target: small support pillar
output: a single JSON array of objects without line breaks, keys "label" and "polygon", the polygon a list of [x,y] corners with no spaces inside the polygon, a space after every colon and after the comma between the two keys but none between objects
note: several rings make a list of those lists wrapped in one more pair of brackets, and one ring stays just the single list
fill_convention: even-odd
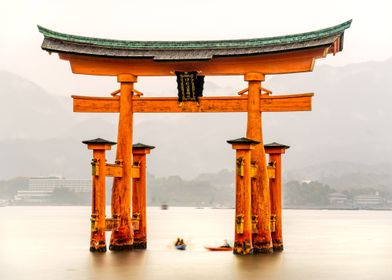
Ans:
[{"label": "small support pillar", "polygon": [[259,142],[251,152],[251,161],[257,168],[257,170],[251,181],[252,199],[253,234],[252,238],[254,253],[272,253],[272,247],[270,221],[270,197],[268,173],[266,165],[266,156],[263,143],[262,124],[262,116],[260,104],[261,92],[261,84],[265,77],[263,73],[246,73],[243,79],[248,82],[248,101],[247,128],[246,137]]},{"label": "small support pillar", "polygon": [[150,153],[150,150],[156,148],[153,146],[149,146],[141,143],[133,144],[133,168],[138,168],[138,176],[133,176],[132,195],[132,218],[134,233],[134,238],[133,249],[147,249],[147,237],[146,202],[146,155]]},{"label": "small support pillar", "polygon": [[133,86],[136,81],[137,83],[137,77],[130,74],[122,74],[118,76],[118,81],[120,84],[120,106],[116,160],[116,164],[122,164],[123,168],[123,172],[122,177],[118,177],[114,178],[112,192],[112,218],[115,220],[119,220],[119,228],[113,229],[111,237],[109,249],[121,251],[124,250],[131,250],[133,243],[133,231],[131,221],[131,192],[132,170],[132,148],[133,126],[133,104],[132,100],[133,96]]},{"label": "small support pillar", "polygon": [[271,209],[271,225],[272,231],[271,233],[274,251],[283,251],[282,224],[282,173],[281,154],[285,154],[285,150],[290,147],[274,142],[269,144],[264,145],[265,150],[268,155],[269,153],[269,165],[275,168],[275,174],[274,178],[270,178],[270,187]]},{"label": "small support pillar", "polygon": [[235,233],[233,253],[241,255],[253,254],[252,237],[252,223],[251,200],[251,150],[255,149],[255,145],[260,143],[256,141],[246,138],[240,138],[238,139],[226,141],[230,144],[232,144],[232,148],[236,150],[236,199],[235,222]]},{"label": "small support pillar", "polygon": [[106,250],[105,232],[106,228],[105,217],[105,207],[106,203],[105,196],[105,178],[106,160],[105,151],[110,150],[112,145],[116,144],[115,142],[111,142],[97,137],[97,139],[82,141],[82,143],[87,144],[88,150],[93,150],[92,169],[92,204],[91,227],[90,252],[105,252]]}]

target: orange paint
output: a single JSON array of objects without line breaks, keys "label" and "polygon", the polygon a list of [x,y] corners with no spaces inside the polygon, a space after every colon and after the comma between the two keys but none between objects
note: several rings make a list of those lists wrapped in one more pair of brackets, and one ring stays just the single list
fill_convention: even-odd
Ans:
[{"label": "orange paint", "polygon": [[133,178],[132,195],[132,216],[137,224],[137,228],[134,229],[134,242],[133,247],[137,249],[147,249],[147,226],[146,203],[146,178],[147,180],[146,171],[146,155],[150,153],[150,148],[133,148],[133,156],[134,166],[137,166],[139,169],[139,178]]},{"label": "orange paint", "polygon": [[263,143],[261,114],[260,109],[261,83],[264,79],[264,75],[260,73],[248,73],[245,78],[249,85],[248,94],[248,108],[247,137],[260,142],[251,153],[251,161],[258,167],[254,178],[252,178],[252,214],[255,224],[255,231],[252,238],[254,253],[267,253],[272,251],[272,246],[270,224],[270,199],[268,174],[266,164],[266,158]]},{"label": "orange paint", "polygon": [[265,54],[261,55],[220,57],[214,57],[210,60],[194,61],[155,61],[149,58],[143,59],[110,58],[106,57],[88,56],[77,54],[63,53],[59,53],[59,57],[70,62],[72,72],[76,74],[101,75],[117,76],[123,73],[132,73],[137,76],[174,76],[174,71],[199,71],[203,75],[243,75],[250,72],[256,72],[268,74],[277,74],[313,71],[314,59],[324,57],[328,54],[329,46],[313,48],[298,50],[294,50],[289,52]]},{"label": "orange paint", "polygon": [[123,167],[123,172],[122,177],[114,178],[112,193],[112,218],[120,218],[119,227],[112,232],[109,250],[128,250],[132,249],[133,241],[133,231],[131,221],[130,208],[131,210],[131,191],[132,169],[132,144],[133,122],[133,113],[132,104],[133,96],[132,91],[133,87],[133,83],[137,81],[136,77],[132,75],[120,75],[117,80],[121,83],[120,92],[120,107],[117,148],[116,160],[122,163]]},{"label": "orange paint", "polygon": [[251,150],[253,150],[255,145],[246,143],[239,143],[237,144],[232,144],[232,148],[236,150],[236,194],[235,217],[235,227],[234,229],[235,233],[233,253],[241,255],[253,254],[252,235],[252,222],[251,199]]},{"label": "orange paint", "polygon": [[282,167],[281,154],[284,154],[288,146],[283,145],[280,147],[266,147],[266,151],[269,155],[269,163],[273,166],[275,170],[274,177],[269,179],[270,185],[271,211],[271,218],[273,217],[275,219],[274,224],[274,230],[271,234],[273,245],[274,251],[283,251],[282,221]]},{"label": "orange paint", "polygon": [[[133,97],[133,113],[174,113],[205,112],[209,113],[214,112],[248,112],[248,95],[244,95],[236,97],[235,96],[215,97],[199,97],[199,103],[190,102],[178,103],[178,98],[174,97]],[[303,94],[281,95],[260,95],[260,112],[266,112],[304,111],[310,111],[313,93],[307,93]],[[120,97],[100,97],[72,96],[73,100],[74,112],[92,112],[111,113],[120,111]]]},{"label": "orange paint", "polygon": [[84,143],[88,145],[88,149],[93,150],[92,173],[92,204],[91,227],[90,247],[90,251],[95,252],[105,252],[106,250],[105,232],[106,228],[105,213],[106,202],[105,193],[106,161],[105,150],[111,150],[111,144],[107,143],[98,143],[92,144],[91,141],[84,141]]}]

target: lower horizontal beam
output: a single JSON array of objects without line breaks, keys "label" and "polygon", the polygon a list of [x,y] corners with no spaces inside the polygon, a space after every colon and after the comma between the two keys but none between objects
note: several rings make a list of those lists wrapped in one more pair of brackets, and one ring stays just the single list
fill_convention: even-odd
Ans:
[{"label": "lower horizontal beam", "polygon": [[[231,97],[203,97],[199,98],[199,102],[185,102],[179,103],[177,97],[133,97],[133,113],[179,113],[202,112],[210,113],[215,112],[247,112],[248,108],[248,97],[246,95]],[[260,100],[260,111],[265,112],[311,111],[311,99],[314,93],[304,93],[306,94],[282,95],[273,96],[269,95],[261,95]],[[119,97],[97,97],[73,96],[74,112],[104,112],[108,113],[115,112],[119,112]]]},{"label": "lower horizontal beam", "polygon": [[267,170],[268,176],[269,179],[273,179],[275,178],[276,168],[273,166],[267,166]]}]

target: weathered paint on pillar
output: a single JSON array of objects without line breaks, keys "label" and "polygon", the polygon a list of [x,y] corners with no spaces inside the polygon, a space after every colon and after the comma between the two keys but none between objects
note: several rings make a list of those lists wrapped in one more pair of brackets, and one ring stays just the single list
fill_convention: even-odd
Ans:
[{"label": "weathered paint on pillar", "polygon": [[262,73],[249,73],[245,75],[245,81],[248,81],[248,111],[247,132],[246,137],[260,142],[251,153],[251,161],[258,167],[255,176],[251,179],[252,201],[252,216],[254,224],[253,238],[252,238],[254,253],[272,253],[272,247],[270,223],[270,199],[269,182],[266,164],[266,157],[263,144],[262,125],[262,116],[260,110],[261,84],[265,77]]},{"label": "weathered paint on pillar", "polygon": [[247,138],[242,138],[228,141],[236,151],[236,197],[235,220],[235,232],[233,253],[241,255],[253,254],[252,237],[252,225],[251,202],[251,150],[253,150],[258,142]]},{"label": "weathered paint on pillar", "polygon": [[105,150],[110,150],[112,145],[116,143],[98,138],[97,139],[84,141],[82,142],[88,145],[88,149],[93,150],[92,171],[92,205],[91,226],[90,249],[91,252],[106,252],[106,247],[105,232],[106,228],[105,217],[105,210],[106,200],[105,195],[106,161]]},{"label": "weathered paint on pillar", "polygon": [[265,145],[265,149],[269,156],[269,164],[275,167],[275,174],[274,178],[270,178],[270,186],[271,208],[271,220],[274,224],[274,229],[271,234],[272,238],[273,246],[274,251],[283,251],[282,221],[282,169],[281,154],[285,154],[285,149],[289,149],[289,146],[281,145],[283,144],[273,143]]},{"label": "weathered paint on pillar", "polygon": [[120,107],[118,133],[118,140],[116,158],[117,163],[122,163],[123,167],[123,172],[122,177],[115,178],[113,182],[112,197],[112,216],[115,220],[119,218],[119,227],[112,232],[109,250],[131,250],[133,242],[133,232],[130,213],[131,205],[131,191],[132,169],[132,151],[133,117],[133,108],[132,104],[133,90],[133,84],[137,81],[137,77],[129,74],[123,74],[118,76],[118,80],[121,84],[120,89]]},{"label": "weathered paint on pillar", "polygon": [[132,217],[133,221],[136,226],[134,226],[134,239],[133,248],[138,249],[147,249],[147,227],[146,204],[146,161],[146,155],[150,153],[150,150],[156,148],[154,147],[138,143],[133,146],[133,162],[134,168],[136,168],[138,175],[133,178],[132,195]]}]

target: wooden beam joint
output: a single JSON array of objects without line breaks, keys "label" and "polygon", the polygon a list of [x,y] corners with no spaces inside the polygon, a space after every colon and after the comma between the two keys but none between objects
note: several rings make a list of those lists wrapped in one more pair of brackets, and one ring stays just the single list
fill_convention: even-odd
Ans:
[{"label": "wooden beam joint", "polygon": [[137,76],[130,74],[119,74],[117,77],[117,81],[121,83],[136,83],[137,81]]},{"label": "wooden beam joint", "polygon": [[112,177],[116,177],[121,178],[123,174],[123,168],[122,164],[109,164],[107,163],[105,167],[106,167],[105,174],[106,172],[106,176]]},{"label": "wooden beam joint", "polygon": [[250,172],[251,178],[256,178],[257,174],[257,167],[256,163],[252,163],[250,167]]},{"label": "wooden beam joint", "polygon": [[132,169],[132,178],[135,179],[139,179],[140,177],[140,172],[141,174],[140,168],[141,170],[140,166],[140,162],[137,162],[133,164]]},{"label": "wooden beam joint", "polygon": [[268,178],[271,179],[275,179],[276,173],[276,169],[275,164],[270,165],[270,163],[267,167]]},{"label": "wooden beam joint", "polygon": [[105,221],[105,227],[106,229],[104,230],[108,231],[117,230],[119,226],[120,222],[120,219],[118,218],[106,218]]},{"label": "wooden beam joint", "polygon": [[263,73],[259,73],[251,72],[250,73],[246,73],[244,76],[244,80],[247,81],[258,81],[260,82],[265,80],[265,75]]}]

